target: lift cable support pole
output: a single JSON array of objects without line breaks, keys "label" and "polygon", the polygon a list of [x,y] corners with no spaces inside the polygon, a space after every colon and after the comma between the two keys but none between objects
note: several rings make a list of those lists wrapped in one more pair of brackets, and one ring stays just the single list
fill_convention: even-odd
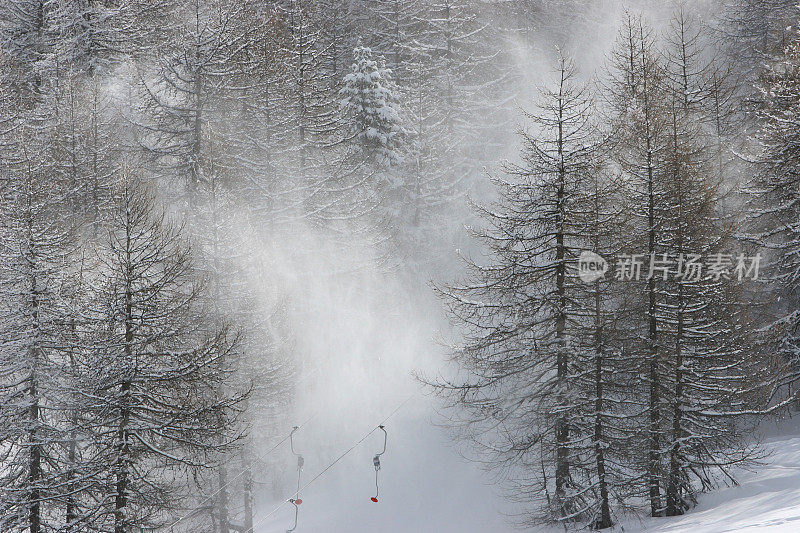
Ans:
[{"label": "lift cable support pole", "polygon": [[294,524],[291,529],[286,530],[286,533],[291,533],[296,530],[298,522],[298,516],[299,512],[298,503],[300,503],[300,501],[295,499],[290,499],[289,502],[290,503],[294,506],[295,512]]},{"label": "lift cable support pole", "polygon": [[[369,431],[349,448],[339,455],[336,459],[323,469],[309,481],[301,487],[301,490],[306,489],[342,460],[346,456],[361,444],[373,433],[379,429],[382,429],[382,425],[398,412],[402,407],[412,399],[416,395],[412,394],[403,401],[385,418],[381,421],[380,426],[374,428]],[[254,528],[259,526],[283,507],[287,503],[296,503],[291,499],[285,500],[260,519],[254,526]]]},{"label": "lift cable support pole", "polygon": [[293,502],[296,506],[302,503],[302,501],[300,498],[300,489],[301,475],[304,464],[304,460],[303,456],[295,451],[293,444],[293,435],[299,428],[299,426],[294,426],[291,432],[289,437],[290,441],[290,447],[292,454],[297,457],[297,489],[294,498]]},{"label": "lift cable support pole", "polygon": [[386,431],[384,425],[379,425],[378,429],[382,430],[384,434],[384,443],[382,451],[376,454],[373,458],[373,465],[375,469],[375,479],[376,493],[374,497],[370,498],[372,502],[378,503],[379,487],[378,478],[378,474],[381,468],[380,456],[384,454],[386,451],[388,436]]},{"label": "lift cable support pole", "polygon": [[[170,531],[174,531],[174,526],[180,522],[194,515],[202,510],[202,505],[212,500],[214,496],[226,487],[230,485],[237,479],[244,475],[248,469],[243,469],[236,475],[229,479],[227,483],[223,485],[209,495],[202,499],[199,506],[180,517],[169,525]],[[265,453],[254,457],[258,461],[266,465],[265,458],[280,447],[284,443],[291,438],[294,432],[308,424],[316,415],[315,413],[299,426],[294,426],[290,435],[285,437],[277,443]],[[149,530],[155,532],[155,529]],[[148,533],[146,529],[144,533]]]}]

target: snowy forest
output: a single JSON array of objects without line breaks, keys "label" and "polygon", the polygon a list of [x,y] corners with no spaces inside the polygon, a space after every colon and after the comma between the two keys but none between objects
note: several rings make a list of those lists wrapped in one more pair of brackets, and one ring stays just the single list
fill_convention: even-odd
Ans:
[{"label": "snowy forest", "polygon": [[[800,518],[800,476],[781,477],[800,462],[800,88],[800,7],[792,0],[107,0],[0,0],[0,532],[342,532],[663,531],[772,531]],[[774,495],[757,506],[758,489]]]}]

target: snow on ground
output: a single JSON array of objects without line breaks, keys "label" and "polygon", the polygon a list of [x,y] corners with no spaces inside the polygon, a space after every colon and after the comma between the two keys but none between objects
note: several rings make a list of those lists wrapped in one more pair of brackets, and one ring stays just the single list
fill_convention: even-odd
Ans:
[{"label": "snow on ground", "polygon": [[[512,533],[518,531],[510,526],[503,513],[512,511],[476,465],[458,456],[442,429],[431,424],[429,417],[419,417],[412,413],[407,416],[399,415],[386,423],[389,436],[387,451],[381,459],[379,504],[369,501],[375,493],[375,472],[372,465],[372,457],[382,446],[382,437],[378,432],[371,436],[301,494],[302,501],[296,533]],[[286,504],[255,529],[256,533],[282,533],[292,526],[294,517],[293,506]],[[305,481],[310,479],[348,447],[346,443],[318,458],[310,454],[306,457]],[[256,523],[281,503],[271,500],[261,502],[256,513]],[[360,430],[369,430],[366,425]]]},{"label": "snow on ground", "polygon": [[739,486],[721,489],[702,497],[698,507],[683,517],[660,519],[648,519],[636,524],[630,523],[623,529],[627,533],[677,533],[681,532],[702,533],[724,533],[728,532],[757,533],[800,533],[800,432],[792,436],[774,436],[765,440],[765,447],[772,452],[765,465],[761,466],[754,472],[743,472],[738,475]]},{"label": "snow on ground", "polygon": [[[456,456],[439,428],[406,420],[404,427],[416,426],[413,432],[394,433],[381,472],[380,504],[368,501],[374,490],[374,473],[371,469],[371,458],[376,442],[356,450],[304,494],[297,532],[310,531],[317,533],[508,533],[515,531],[502,514],[512,510],[490,486],[477,468]],[[785,428],[764,440],[764,446],[771,454],[764,465],[752,471],[738,472],[739,486],[724,488],[701,497],[698,507],[683,517],[653,519],[629,520],[611,530],[615,533],[729,533],[800,533],[800,424],[792,421],[793,428]],[[283,532],[291,527],[294,515],[291,506],[286,505],[256,529],[258,533]],[[262,503],[261,517],[280,502]],[[549,528],[540,533],[564,532],[559,528]]]}]

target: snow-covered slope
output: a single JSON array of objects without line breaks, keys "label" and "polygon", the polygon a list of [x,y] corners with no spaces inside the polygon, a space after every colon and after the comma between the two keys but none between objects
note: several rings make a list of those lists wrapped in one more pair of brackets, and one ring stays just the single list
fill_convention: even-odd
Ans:
[{"label": "snow-covered slope", "polygon": [[[414,439],[395,439],[392,460],[387,457],[381,503],[377,505],[369,502],[368,497],[373,489],[367,450],[360,454],[360,461],[347,462],[342,470],[362,474],[353,479],[345,473],[334,474],[306,493],[307,498],[297,531],[314,531],[318,533],[362,532],[403,533],[502,533],[515,531],[501,515],[502,500],[488,488],[474,469],[443,451],[443,441],[433,428],[415,434]],[[738,473],[739,485],[718,490],[702,497],[698,507],[685,516],[672,518],[628,520],[612,529],[612,533],[759,533],[800,533],[800,428],[790,430],[784,427],[780,433],[791,433],[765,439],[764,446],[770,454],[764,465],[752,471]],[[293,514],[288,506],[264,522],[257,531],[282,531],[291,526]],[[415,445],[432,453],[427,457],[422,453],[408,453]],[[564,529],[546,528],[535,533],[556,533]],[[357,468],[358,463],[366,463],[366,468]]]},{"label": "snow-covered slope", "polygon": [[628,523],[624,528],[625,533],[677,533],[681,532],[708,533],[740,532],[745,533],[800,533],[800,432],[792,436],[776,436],[765,440],[765,446],[771,453],[766,464],[754,472],[743,472],[738,476],[739,486],[722,489],[704,496],[696,509],[682,517],[662,519],[648,519],[639,523]]},{"label": "snow-covered slope", "polygon": [[[303,500],[296,533],[514,533],[518,531],[508,524],[507,514],[514,509],[501,497],[476,465],[459,457],[442,429],[431,424],[427,417],[419,417],[404,411],[387,423],[389,438],[387,450],[381,461],[379,503],[370,502],[370,497],[375,495],[375,475],[371,458],[382,446],[382,436],[375,433],[300,494]],[[290,504],[283,505],[261,523],[261,519],[280,505],[280,501],[267,499],[258,504],[256,533],[282,533],[293,525],[294,512]],[[303,479],[304,483],[314,476],[350,445],[343,443],[318,457],[313,453],[307,454]],[[370,428],[366,424],[352,432],[357,436]],[[285,457],[289,449],[281,449]]]}]

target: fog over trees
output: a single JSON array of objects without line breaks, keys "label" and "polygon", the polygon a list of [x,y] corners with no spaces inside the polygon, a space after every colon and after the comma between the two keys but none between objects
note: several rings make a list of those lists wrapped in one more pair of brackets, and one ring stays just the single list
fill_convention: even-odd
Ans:
[{"label": "fog over trees", "polygon": [[[714,0],[657,3],[572,0],[1,0],[0,5],[0,532],[263,532],[273,502],[301,514],[301,492],[379,428],[361,437],[346,417],[308,422],[344,432],[355,445],[338,458],[332,445],[301,453],[322,455],[318,477],[273,455],[311,410],[377,403],[393,415],[406,404],[385,403],[391,389],[411,390],[439,411],[435,419],[464,455],[481,464],[514,505],[513,526],[600,530],[621,526],[630,518],[689,514],[704,493],[736,483],[738,472],[768,458],[758,438],[759,424],[797,413],[800,374],[800,10],[794,1]],[[408,367],[385,380],[386,344],[405,342],[435,358],[399,362]],[[438,339],[407,339],[437,329]]]}]

